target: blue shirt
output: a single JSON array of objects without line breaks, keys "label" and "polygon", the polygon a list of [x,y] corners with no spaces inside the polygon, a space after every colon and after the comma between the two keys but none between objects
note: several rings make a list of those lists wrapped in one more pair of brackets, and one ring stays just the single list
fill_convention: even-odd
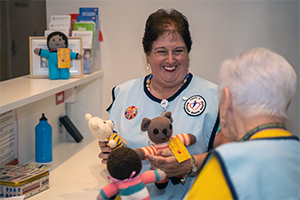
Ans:
[{"label": "blue shirt", "polygon": [[[218,127],[218,98],[217,87],[215,84],[201,78],[194,76],[190,73],[186,83],[182,86],[178,92],[171,97],[167,99],[168,103],[166,111],[172,111],[173,124],[173,135],[184,133],[190,133],[195,135],[197,139],[197,143],[187,147],[191,155],[205,153],[208,149],[210,141],[213,140],[212,134],[214,127]],[[141,78],[128,81],[118,86],[113,89],[113,104],[107,109],[110,113],[110,118],[115,124],[115,129],[121,137],[127,141],[129,147],[133,149],[149,146],[148,134],[140,129],[142,119],[146,117],[150,119],[160,115],[165,110],[161,105],[162,100],[155,97],[149,92],[146,86],[146,81],[148,76]],[[154,184],[147,185],[151,199],[182,199],[190,187],[191,181],[195,178],[187,178],[185,185],[178,184],[174,186],[170,181],[166,189],[158,190]],[[148,160],[143,161],[143,171],[149,170],[150,165]]]}]

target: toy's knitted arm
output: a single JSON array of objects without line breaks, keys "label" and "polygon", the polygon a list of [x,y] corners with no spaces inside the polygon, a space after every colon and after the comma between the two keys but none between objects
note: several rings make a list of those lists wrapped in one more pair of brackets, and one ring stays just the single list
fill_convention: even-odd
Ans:
[{"label": "toy's knitted arm", "polygon": [[166,177],[166,173],[161,170],[148,170],[150,171],[143,172],[140,176],[141,179],[144,184],[145,185],[150,183],[157,182],[164,180]]},{"label": "toy's knitted arm", "polygon": [[78,60],[82,58],[82,55],[80,53],[70,52],[70,58],[73,59],[77,59]]},{"label": "toy's knitted arm", "polygon": [[36,55],[40,55],[41,49],[40,48],[36,48],[35,47],[34,52]]},{"label": "toy's knitted arm", "polygon": [[148,147],[143,147],[135,149],[135,150],[139,156],[140,156],[141,160],[145,160],[146,159],[146,155],[157,155],[157,151],[158,151],[156,147],[154,146],[146,146]]},{"label": "toy's knitted arm", "polygon": [[108,200],[113,196],[119,192],[118,188],[117,187],[114,183],[110,183],[110,184],[101,189],[101,190],[97,197],[97,200]]},{"label": "toy's knitted arm", "polygon": [[195,144],[197,140],[195,136],[196,135],[185,133],[181,133],[183,134],[173,135],[171,138],[171,139],[177,137],[181,140],[184,145],[187,146]]},{"label": "toy's knitted arm", "polygon": [[127,144],[127,143],[117,132],[113,130],[113,134],[109,137],[107,145],[111,147],[112,148],[116,148],[124,146],[128,145]]},{"label": "toy's knitted arm", "polygon": [[34,51],[35,54],[40,56],[43,57],[49,58],[50,52],[50,51],[43,49],[39,48],[35,48]]}]

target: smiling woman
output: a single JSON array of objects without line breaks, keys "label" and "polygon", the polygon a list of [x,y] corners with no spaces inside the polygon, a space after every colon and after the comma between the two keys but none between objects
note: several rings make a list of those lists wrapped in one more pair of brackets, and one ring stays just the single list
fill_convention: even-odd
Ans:
[{"label": "smiling woman", "polygon": [[149,88],[154,96],[161,99],[165,99],[174,94],[179,90],[185,77],[188,73],[189,57],[186,46],[182,37],[179,33],[175,32],[167,32],[163,35],[159,36],[157,40],[153,42],[153,49],[150,53],[146,55],[147,62],[151,68],[153,76],[151,83]]},{"label": "smiling woman", "polygon": [[[150,15],[147,20],[143,40],[143,45],[148,67],[153,72],[144,77],[128,81],[113,88],[113,102],[107,110],[110,114],[110,118],[115,124],[115,130],[120,133],[120,136],[126,140],[129,148],[136,149],[148,146],[148,135],[141,130],[140,125],[144,117],[153,118],[161,115],[171,110],[174,121],[173,128],[173,135],[178,135],[184,133],[189,133],[195,135],[197,141],[195,145],[187,146],[188,150],[193,156],[188,160],[178,163],[174,155],[168,151],[161,154],[162,156],[149,155],[150,162],[143,162],[143,170],[149,169],[151,162],[151,168],[158,168],[164,171],[168,177],[174,177],[183,175],[184,179],[181,184],[170,182],[162,191],[153,184],[147,186],[150,193],[151,199],[182,199],[184,195],[189,189],[193,178],[187,178],[195,173],[201,165],[205,157],[207,151],[211,149],[215,141],[218,141],[222,133],[220,132],[216,135],[219,129],[218,112],[218,101],[217,86],[211,82],[195,76],[189,72],[189,54],[192,42],[187,19],[184,15],[175,9],[169,10],[160,9]],[[98,155],[102,159],[102,163],[106,164],[108,156],[111,151],[100,142],[101,153]]]}]

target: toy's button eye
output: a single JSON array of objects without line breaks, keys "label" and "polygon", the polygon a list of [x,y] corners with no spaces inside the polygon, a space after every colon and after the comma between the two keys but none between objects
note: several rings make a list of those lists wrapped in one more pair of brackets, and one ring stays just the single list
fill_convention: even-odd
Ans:
[{"label": "toy's button eye", "polygon": [[106,124],[106,121],[103,121],[104,124]]},{"label": "toy's button eye", "polygon": [[172,131],[172,124],[170,124],[169,127]]},{"label": "toy's button eye", "polygon": [[167,134],[168,130],[167,132],[167,129],[163,129],[162,132],[165,134]]},{"label": "toy's button eye", "polygon": [[158,129],[154,129],[153,132],[155,135],[159,133]]}]

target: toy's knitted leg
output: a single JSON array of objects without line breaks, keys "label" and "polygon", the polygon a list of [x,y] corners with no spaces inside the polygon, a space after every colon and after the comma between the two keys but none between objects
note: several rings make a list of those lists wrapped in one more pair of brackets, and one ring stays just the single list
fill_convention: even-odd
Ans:
[{"label": "toy's knitted leg", "polygon": [[69,79],[70,75],[69,68],[61,68],[63,69],[58,69],[59,71],[59,78],[62,79]]},{"label": "toy's knitted leg", "polygon": [[168,184],[169,178],[165,178],[165,179],[159,182],[155,182],[156,187],[159,189],[165,189],[166,188]]},{"label": "toy's knitted leg", "polygon": [[181,183],[181,177],[183,176],[180,175],[175,177],[170,177],[170,179],[174,186],[175,185]]},{"label": "toy's knitted leg", "polygon": [[50,59],[49,61],[49,65],[48,63],[49,69],[49,77],[51,80],[55,80],[59,78],[59,73],[57,65],[54,63],[50,62]]}]

